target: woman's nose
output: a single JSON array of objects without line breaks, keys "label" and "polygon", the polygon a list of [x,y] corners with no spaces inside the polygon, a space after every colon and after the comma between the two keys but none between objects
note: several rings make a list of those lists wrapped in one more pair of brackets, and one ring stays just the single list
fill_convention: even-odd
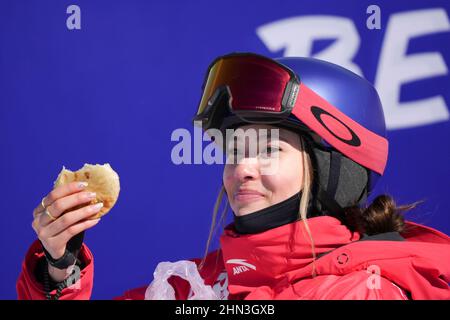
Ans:
[{"label": "woman's nose", "polygon": [[236,165],[234,174],[237,179],[241,181],[248,180],[256,179],[260,176],[259,169],[259,163],[257,158],[256,158],[250,157],[252,158],[245,158],[243,159]]}]

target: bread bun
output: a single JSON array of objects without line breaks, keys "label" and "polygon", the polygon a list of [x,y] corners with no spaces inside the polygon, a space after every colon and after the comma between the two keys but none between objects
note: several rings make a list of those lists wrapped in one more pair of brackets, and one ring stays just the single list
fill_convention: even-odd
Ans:
[{"label": "bread bun", "polygon": [[[103,165],[95,164],[97,165],[86,164],[79,170],[74,172],[67,170],[64,166],[54,183],[54,188],[75,181],[88,182],[88,187],[84,190],[96,193],[96,198],[89,203],[94,204],[99,202],[103,202],[103,206],[100,211],[89,219],[95,219],[101,217],[111,210],[117,201],[120,190],[119,176],[112,168],[109,163]],[[72,211],[90,204],[88,204],[83,204],[66,211]]]}]

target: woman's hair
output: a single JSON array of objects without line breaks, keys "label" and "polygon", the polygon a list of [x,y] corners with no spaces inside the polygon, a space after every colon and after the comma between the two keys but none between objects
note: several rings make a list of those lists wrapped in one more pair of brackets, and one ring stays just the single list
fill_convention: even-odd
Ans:
[{"label": "woman's hair", "polygon": [[423,201],[419,201],[412,204],[397,207],[393,198],[388,195],[381,195],[376,197],[370,205],[364,208],[356,206],[346,208],[344,216],[340,219],[350,230],[369,235],[373,235],[388,232],[401,232],[405,231],[405,223],[403,213],[414,208]]},{"label": "woman's hair", "polygon": [[[400,232],[405,231],[405,225],[403,213],[416,207],[421,201],[416,202],[412,204],[397,207],[392,197],[388,195],[380,195],[367,207],[363,208],[356,206],[345,208],[343,216],[336,216],[339,220],[351,230],[364,234],[371,235],[388,232]],[[313,236],[309,227],[307,220],[307,216],[313,182],[313,170],[310,156],[306,150],[305,139],[299,134],[301,146],[301,159],[303,166],[303,181],[300,196],[300,203],[298,215],[298,220],[302,220],[307,231],[311,246],[313,259],[313,264],[312,277],[316,274],[314,261],[316,260],[316,254]],[[225,204],[223,208],[218,222],[216,222],[218,212],[226,191],[223,185],[222,185],[214,206],[213,215],[208,238],[203,258],[198,266],[200,270],[204,265],[212,238],[220,224],[225,228],[225,218],[229,205],[227,198],[225,196]]]}]

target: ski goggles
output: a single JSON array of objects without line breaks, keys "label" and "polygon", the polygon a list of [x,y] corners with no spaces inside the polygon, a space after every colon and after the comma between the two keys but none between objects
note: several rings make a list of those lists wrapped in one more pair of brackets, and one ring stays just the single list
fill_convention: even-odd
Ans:
[{"label": "ski goggles", "polygon": [[300,82],[297,76],[293,71],[271,59],[252,53],[233,53],[218,58],[212,62],[208,69],[202,88],[203,92],[201,99],[194,121],[202,121],[202,125],[205,130],[212,128],[219,128],[226,112],[234,114],[246,122],[267,123],[275,123],[286,119],[292,112],[298,93]]},{"label": "ski goggles", "polygon": [[269,58],[252,53],[233,53],[216,58],[208,68],[202,88],[202,96],[193,122],[200,121],[204,130],[213,129],[222,129],[224,120],[237,116],[244,123],[256,123],[272,124],[291,121],[293,115],[305,127],[317,134],[330,145],[360,164],[380,174],[383,173],[387,162],[388,146],[387,140],[357,123],[300,81],[301,74],[297,75],[289,68]]}]

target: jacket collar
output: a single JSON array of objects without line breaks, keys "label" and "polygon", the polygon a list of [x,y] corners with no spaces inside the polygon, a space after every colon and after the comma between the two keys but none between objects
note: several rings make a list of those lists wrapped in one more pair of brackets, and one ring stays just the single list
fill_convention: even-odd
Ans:
[{"label": "jacket collar", "polygon": [[228,225],[220,240],[223,258],[228,277],[230,294],[236,298],[244,298],[248,293],[260,290],[271,292],[271,295],[281,291],[289,285],[303,278],[311,277],[314,265],[318,275],[342,275],[367,268],[369,264],[377,265],[381,271],[381,275],[409,292],[413,299],[448,299],[449,295],[448,283],[450,279],[450,237],[436,230],[419,224],[407,222],[406,232],[384,239],[377,237],[362,239],[359,233],[352,232],[337,219],[329,216],[323,216],[308,219],[309,228],[313,236],[316,255],[320,258],[313,263],[311,244],[304,222],[299,221],[257,234],[241,235],[235,232],[232,224]]},{"label": "jacket collar", "polygon": [[[220,239],[224,263],[229,277],[229,285],[257,287],[262,286],[274,286],[290,272],[311,266],[313,259],[311,242],[304,221],[297,221],[261,233],[241,235],[234,230],[233,224],[228,225]],[[352,232],[336,218],[328,216],[321,216],[308,219],[308,226],[314,238],[315,254],[319,255],[360,239],[359,233]]]}]

